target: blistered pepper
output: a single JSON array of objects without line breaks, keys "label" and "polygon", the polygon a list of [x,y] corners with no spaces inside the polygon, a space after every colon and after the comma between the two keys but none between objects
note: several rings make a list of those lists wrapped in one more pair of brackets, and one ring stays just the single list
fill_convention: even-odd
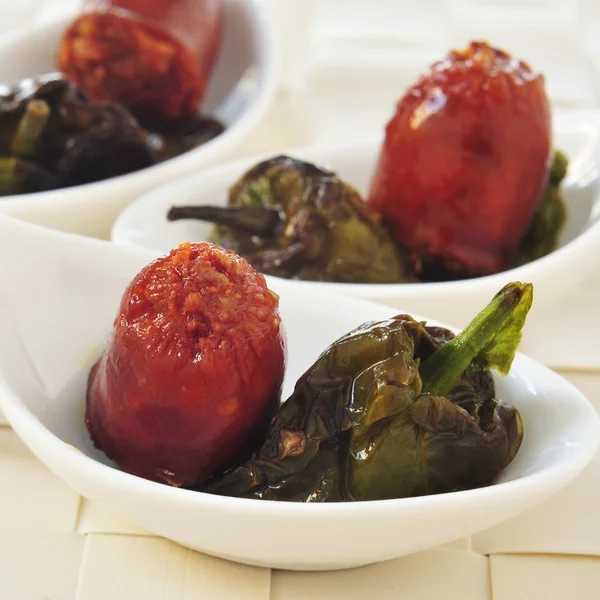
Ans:
[{"label": "blistered pepper", "polygon": [[171,208],[167,216],[169,220],[188,219],[202,219],[219,224],[211,232],[210,240],[241,255],[260,272],[291,279],[353,283],[399,283],[407,280],[402,259],[389,233],[368,210],[359,192],[336,175],[313,164],[286,156],[276,156],[255,165],[236,181],[230,190],[228,207],[206,206],[176,206]]},{"label": "blistered pepper", "polygon": [[264,445],[249,461],[212,478],[199,489],[215,494],[281,501],[324,502],[377,500],[443,493],[491,485],[516,455],[523,440],[523,426],[519,410],[497,399],[491,368],[505,375],[511,367],[533,299],[532,285],[513,282],[504,287],[457,337],[445,328],[431,327],[404,314],[384,321],[368,322],[334,342],[299,379],[291,396],[282,404],[271,425]]}]

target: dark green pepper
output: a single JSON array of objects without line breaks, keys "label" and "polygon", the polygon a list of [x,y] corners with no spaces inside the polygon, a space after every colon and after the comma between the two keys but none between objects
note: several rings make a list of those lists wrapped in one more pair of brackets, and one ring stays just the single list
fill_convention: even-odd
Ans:
[{"label": "dark green pepper", "polygon": [[[123,107],[106,103],[91,103],[67,80],[61,74],[50,74],[25,80],[13,85],[0,87],[0,154],[4,155],[3,184],[0,193],[7,195],[47,190],[92,182],[120,175],[151,166],[152,158],[147,135]],[[12,165],[16,160],[15,177],[10,179],[10,169],[5,166]]]},{"label": "dark green pepper", "polygon": [[156,130],[146,131],[123,106],[115,103],[89,101],[75,86],[58,72],[24,79],[13,85],[0,85],[0,195],[29,193],[95,182],[137,171],[187,151],[222,133],[223,127],[218,121],[198,115],[181,122],[156,123]]},{"label": "dark green pepper", "polygon": [[0,196],[6,196],[18,194],[32,193],[44,191],[57,188],[59,184],[58,178],[51,172],[27,160],[16,158],[8,158],[0,157]]},{"label": "dark green pepper", "polygon": [[360,194],[333,173],[319,168],[312,164],[284,156],[279,156],[255,165],[230,189],[228,207],[173,207],[168,214],[168,220],[196,218],[217,223],[209,240],[242,256],[259,272],[292,279],[354,283],[390,283],[407,281],[407,277],[399,252],[387,231],[368,210]]},{"label": "dark green pepper", "polygon": [[524,432],[518,410],[497,400],[490,368],[505,374],[510,369],[532,301],[533,292],[531,284],[512,283],[504,287],[462,333],[456,336],[446,329],[428,326],[404,314],[385,321],[366,323],[333,343],[298,381],[290,398],[280,407],[261,449],[246,463],[213,478],[200,488],[204,492],[260,499],[313,502],[375,500],[434,494],[491,485],[516,455]]}]

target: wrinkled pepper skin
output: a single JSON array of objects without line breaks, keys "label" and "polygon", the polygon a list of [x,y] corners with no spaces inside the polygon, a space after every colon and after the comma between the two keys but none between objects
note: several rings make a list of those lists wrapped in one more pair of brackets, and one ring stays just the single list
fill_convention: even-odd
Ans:
[{"label": "wrinkled pepper skin", "polygon": [[517,409],[497,399],[490,367],[504,374],[510,369],[532,299],[532,286],[515,283],[505,286],[458,337],[445,328],[431,327],[404,314],[384,321],[366,323],[331,344],[297,382],[293,393],[281,406],[271,424],[265,443],[247,462],[214,477],[199,488],[203,492],[265,500],[312,502],[369,501],[437,494],[491,485],[517,454],[523,438],[523,426]]},{"label": "wrinkled pepper skin", "polygon": [[[228,207],[197,206],[173,207],[169,212],[167,219],[194,218],[208,220],[218,223],[211,233],[209,240],[242,256],[260,272],[288,279],[350,283],[398,283],[408,281],[402,258],[389,233],[369,211],[365,202],[357,190],[343,181],[333,172],[318,167],[311,163],[285,156],[276,156],[255,165],[240,177],[229,190]],[[240,215],[238,210],[254,212]]]},{"label": "wrinkled pepper skin", "polygon": [[236,255],[207,243],[191,244],[187,243],[151,263],[136,276],[122,298],[111,342],[90,373],[87,396],[86,425],[95,444],[124,471],[148,479],[176,486],[189,486],[199,483],[214,472],[245,459],[263,442],[270,422],[279,404],[285,365],[286,344],[278,309],[278,297],[267,288],[264,278]]},{"label": "wrinkled pepper skin", "polygon": [[153,165],[153,160],[146,133],[122,106],[92,103],[70,82],[60,75],[53,73],[23,80],[11,85],[0,85],[0,153],[8,158],[0,163],[0,195],[8,195],[68,187],[126,174]]},{"label": "wrinkled pepper skin", "polygon": [[0,86],[0,196],[41,191],[90,183],[138,171],[197,147],[223,132],[224,126],[215,119],[198,115],[145,130],[126,108],[118,104],[92,101],[60,73],[49,73]]},{"label": "wrinkled pepper skin", "polygon": [[551,149],[551,116],[543,76],[532,71],[527,64],[485,43],[474,42],[464,51],[454,51],[431,67],[398,103],[395,114],[388,123],[368,195],[368,206],[381,216],[406,254],[418,277],[425,280],[444,280],[487,275],[502,271],[512,266],[519,245],[530,225],[547,181]]}]

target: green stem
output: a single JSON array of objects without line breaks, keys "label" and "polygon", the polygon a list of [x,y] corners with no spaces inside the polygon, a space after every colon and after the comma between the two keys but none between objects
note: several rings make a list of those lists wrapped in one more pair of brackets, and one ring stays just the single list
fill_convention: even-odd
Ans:
[{"label": "green stem", "polygon": [[50,109],[47,103],[42,100],[32,100],[27,105],[24,113],[18,125],[12,141],[12,154],[18,157],[29,158],[34,157],[37,144],[50,115]]},{"label": "green stem", "polygon": [[6,194],[11,193],[14,188],[16,182],[17,160],[13,158],[0,157],[0,194]]},{"label": "green stem", "polygon": [[471,364],[492,341],[505,322],[514,312],[521,302],[528,284],[510,283],[497,293],[487,307],[483,309],[463,331],[424,361],[419,370],[423,385],[423,392],[443,396],[450,392],[463,374]]},{"label": "green stem", "polygon": [[567,173],[568,169],[568,159],[566,155],[561,151],[555,151],[551,168],[549,180],[550,180],[550,185],[558,186],[565,177]]},{"label": "green stem", "polygon": [[277,210],[261,207],[226,207],[204,206],[177,206],[171,208],[166,218],[170,221],[185,219],[194,219],[208,221],[260,236],[268,236],[274,234],[275,230],[282,224],[281,216]]}]

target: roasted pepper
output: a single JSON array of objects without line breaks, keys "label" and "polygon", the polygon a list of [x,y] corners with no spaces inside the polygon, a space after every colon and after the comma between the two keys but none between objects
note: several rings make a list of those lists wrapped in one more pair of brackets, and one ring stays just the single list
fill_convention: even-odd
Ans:
[{"label": "roasted pepper", "polygon": [[530,284],[511,283],[503,288],[461,334],[455,336],[447,329],[429,326],[403,314],[385,321],[367,323],[331,344],[298,381],[292,394],[279,409],[263,446],[248,462],[211,478],[199,489],[212,493],[260,499],[314,502],[374,500],[442,493],[490,485],[514,458],[523,439],[523,426],[517,409],[497,399],[491,368],[505,375],[511,367],[534,292]]},{"label": "roasted pepper", "polygon": [[332,172],[321,169],[310,163],[283,156],[278,156],[258,164],[243,175],[230,189],[228,207],[202,206],[173,206],[168,214],[168,220],[187,219],[200,219],[218,223],[211,233],[210,241],[234,251],[245,258],[260,272],[291,279],[360,283],[386,283],[407,281],[402,259],[389,233],[368,210],[359,193]]},{"label": "roasted pepper", "polygon": [[50,73],[42,76],[24,79],[14,84],[0,86],[0,196],[31,193],[98,181],[137,171],[177,155],[205,142],[223,131],[223,126],[213,119],[199,115],[161,125],[149,132],[120,104],[91,101],[75,86],[59,73]]}]

